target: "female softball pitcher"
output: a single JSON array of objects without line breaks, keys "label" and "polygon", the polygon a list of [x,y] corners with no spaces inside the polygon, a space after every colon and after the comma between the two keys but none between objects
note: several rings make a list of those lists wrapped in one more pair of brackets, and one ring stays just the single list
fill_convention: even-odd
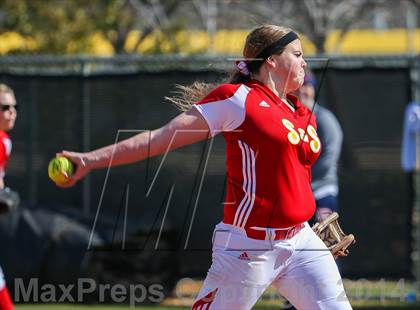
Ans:
[{"label": "female softball pitcher", "polygon": [[273,25],[262,25],[254,29],[248,34],[243,51],[244,60],[237,62],[237,69],[226,84],[210,89],[208,85],[196,83],[183,89],[183,96],[173,99],[185,111],[164,126],[149,133],[142,133],[118,143],[86,153],[62,151],[59,155],[67,157],[77,165],[76,172],[63,187],[71,186],[93,169],[108,167],[112,156],[112,166],[132,163],[165,152],[176,130],[190,130],[190,135],[183,135],[170,146],[171,150],[223,133],[226,142],[228,178],[223,221],[214,230],[212,264],[192,309],[250,309],[269,285],[276,287],[279,293],[299,309],[309,310],[316,309],[340,310],[351,309],[334,259],[323,243],[314,233],[307,223],[314,213],[315,205],[310,183],[310,168],[319,155],[321,146],[316,131],[315,119],[310,110],[304,106],[291,94],[301,86],[304,80],[304,69],[306,65],[298,35],[290,29]]}]

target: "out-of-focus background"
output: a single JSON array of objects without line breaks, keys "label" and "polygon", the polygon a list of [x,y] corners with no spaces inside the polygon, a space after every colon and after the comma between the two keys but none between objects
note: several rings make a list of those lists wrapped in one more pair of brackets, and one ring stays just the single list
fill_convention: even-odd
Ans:
[{"label": "out-of-focus background", "polygon": [[[158,128],[180,112],[163,98],[172,94],[176,84],[185,85],[197,80],[211,82],[221,82],[241,54],[245,37],[252,27],[264,22],[289,26],[300,33],[305,55],[319,82],[319,103],[332,111],[342,124],[344,140],[339,167],[339,200],[341,221],[344,231],[353,233],[358,240],[349,257],[338,261],[351,300],[358,307],[416,307],[420,294],[420,228],[418,168],[404,170],[401,165],[401,157],[405,109],[410,102],[420,102],[420,0],[414,0],[137,0],[1,0],[0,5],[0,82],[13,87],[20,108],[15,129],[10,133],[13,143],[13,151],[5,177],[6,184],[21,195],[21,206],[12,213],[0,216],[0,263],[18,308],[54,309],[46,303],[76,302],[129,304],[134,296],[140,297],[133,304],[152,303],[155,307],[188,305],[210,266],[212,230],[222,217],[225,179],[223,138],[217,138],[214,144],[202,143],[186,147],[164,156],[130,166],[95,172],[75,187],[67,190],[59,189],[48,179],[47,164],[59,150],[85,151],[121,140],[141,131]],[[126,299],[115,300],[107,290],[100,292],[101,284],[128,289]],[[284,304],[280,297],[268,292],[258,306],[264,308]],[[63,297],[60,285],[75,285],[71,292],[73,300]],[[89,287],[89,283],[96,287],[78,299],[81,287]],[[129,291],[137,283],[142,289]],[[417,165],[419,160],[417,132]]]}]

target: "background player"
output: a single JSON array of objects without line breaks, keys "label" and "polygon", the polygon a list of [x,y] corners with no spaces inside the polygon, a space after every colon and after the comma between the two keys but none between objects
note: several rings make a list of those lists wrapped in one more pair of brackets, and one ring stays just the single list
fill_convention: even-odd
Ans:
[{"label": "background player", "polygon": [[333,212],[338,212],[338,200],[337,198],[339,189],[338,182],[337,167],[342,147],[343,135],[341,127],[337,119],[331,111],[315,103],[316,89],[316,79],[312,72],[306,68],[304,82],[297,92],[300,100],[308,109],[313,110],[316,116],[317,130],[318,135],[322,143],[322,150],[318,159],[312,167],[312,187],[317,209],[317,220],[320,221],[324,219]]},{"label": "background player", "polygon": [[[0,189],[3,189],[5,185],[4,180],[5,173],[7,162],[11,153],[12,145],[11,141],[7,133],[9,130],[13,129],[17,114],[17,106],[15,96],[13,90],[8,86],[4,84],[0,84]],[[10,310],[14,308],[7,288],[5,282],[3,273],[0,266],[0,310]],[[1,212],[5,212],[8,210],[1,210]]]},{"label": "background player", "polygon": [[[319,155],[320,143],[315,128],[315,119],[291,92],[295,91],[303,84],[305,63],[299,38],[296,33],[287,28],[271,25],[262,25],[251,31],[247,37],[243,52],[246,61],[240,61],[236,71],[228,82],[210,91],[208,85],[200,84],[184,88],[184,96],[175,100],[188,109],[161,128],[147,133],[142,133],[121,142],[87,153],[63,152],[59,154],[70,158],[77,166],[77,170],[65,186],[71,186],[93,169],[132,163],[155,155],[223,133],[226,141],[228,183],[223,222],[216,226],[213,243],[213,262],[193,309],[250,309],[268,286],[272,283],[279,292],[300,309],[351,309],[341,282],[341,278],[332,255],[306,222],[315,212],[315,204],[310,186],[310,167]],[[172,144],[172,138],[180,129],[189,133],[176,136]],[[191,106],[192,97],[201,99],[198,103]]]},{"label": "background player", "polygon": [[10,138],[6,132],[10,131],[14,126],[17,114],[17,108],[15,96],[13,90],[8,86],[4,84],[0,84],[0,188],[2,189],[5,187],[4,180],[7,162],[11,153],[12,145]]}]

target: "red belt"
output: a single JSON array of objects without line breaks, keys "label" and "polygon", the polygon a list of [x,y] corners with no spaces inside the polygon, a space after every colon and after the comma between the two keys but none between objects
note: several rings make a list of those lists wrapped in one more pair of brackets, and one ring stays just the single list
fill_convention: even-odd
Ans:
[{"label": "red belt", "polygon": [[275,240],[290,239],[298,233],[304,226],[304,224],[300,224],[290,228],[284,229],[265,228],[253,227],[255,228],[249,227],[245,228],[246,233],[249,238],[261,240]]}]

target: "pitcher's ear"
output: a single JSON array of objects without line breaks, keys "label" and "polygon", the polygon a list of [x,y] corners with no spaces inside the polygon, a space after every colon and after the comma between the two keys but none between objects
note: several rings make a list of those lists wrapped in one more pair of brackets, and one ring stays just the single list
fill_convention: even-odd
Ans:
[{"label": "pitcher's ear", "polygon": [[270,67],[274,67],[275,65],[275,61],[273,57],[271,56],[269,56],[266,60],[266,61],[269,65]]}]

